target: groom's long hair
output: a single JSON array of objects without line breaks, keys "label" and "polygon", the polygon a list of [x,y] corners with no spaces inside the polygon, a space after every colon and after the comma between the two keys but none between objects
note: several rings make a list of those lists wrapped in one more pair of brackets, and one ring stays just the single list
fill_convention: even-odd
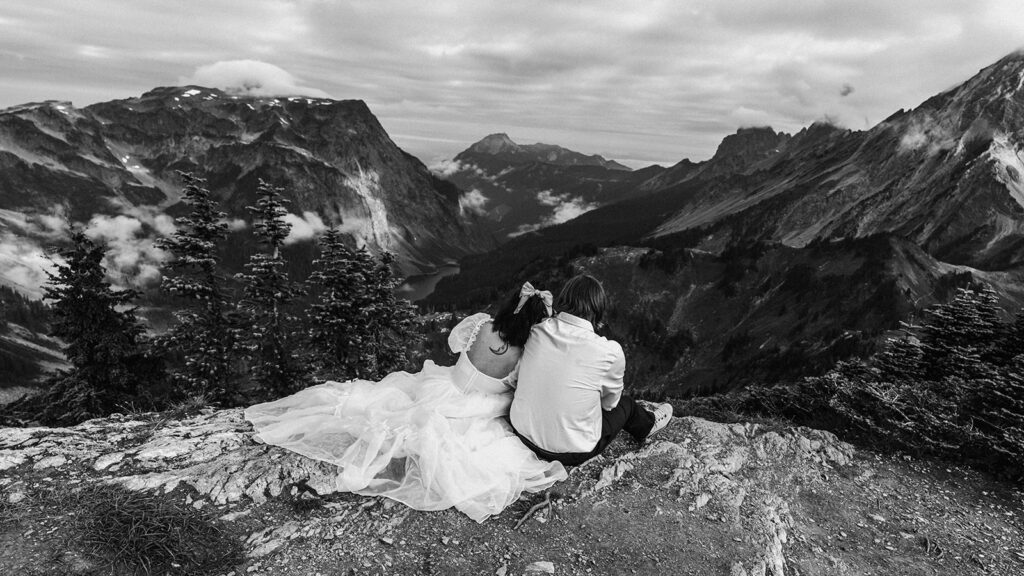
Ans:
[{"label": "groom's long hair", "polygon": [[521,347],[525,345],[533,326],[547,317],[547,309],[540,297],[536,296],[529,297],[517,314],[515,311],[520,301],[520,292],[517,288],[502,303],[500,308],[493,316],[492,325],[505,342],[511,346]]},{"label": "groom's long hair", "polygon": [[564,312],[590,321],[595,327],[601,325],[608,303],[607,296],[601,283],[595,277],[585,274],[580,274],[570,279],[563,287],[555,303],[555,308],[560,312]]}]

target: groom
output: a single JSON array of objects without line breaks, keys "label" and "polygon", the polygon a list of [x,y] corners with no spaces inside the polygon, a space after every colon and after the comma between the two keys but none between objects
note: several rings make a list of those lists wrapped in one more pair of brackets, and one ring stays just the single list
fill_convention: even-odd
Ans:
[{"label": "groom", "polygon": [[578,465],[597,455],[606,448],[621,430],[625,430],[640,442],[662,428],[671,420],[672,408],[668,403],[653,406],[652,413],[630,397],[622,394],[625,358],[620,344],[595,334],[594,325],[600,325],[607,306],[607,297],[601,283],[590,275],[579,275],[567,281],[554,305],[559,314],[536,325],[525,345],[521,360],[518,382],[511,407],[510,422],[522,442],[543,459],[570,465]]}]

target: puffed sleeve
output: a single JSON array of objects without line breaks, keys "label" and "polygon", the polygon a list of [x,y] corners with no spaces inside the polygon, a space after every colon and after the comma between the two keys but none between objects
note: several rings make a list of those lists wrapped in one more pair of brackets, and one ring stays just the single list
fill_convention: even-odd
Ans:
[{"label": "puffed sleeve", "polygon": [[476,338],[482,324],[490,319],[490,315],[486,313],[478,313],[467,317],[452,329],[449,335],[448,340],[449,347],[453,353],[459,353],[464,351],[471,347]]}]

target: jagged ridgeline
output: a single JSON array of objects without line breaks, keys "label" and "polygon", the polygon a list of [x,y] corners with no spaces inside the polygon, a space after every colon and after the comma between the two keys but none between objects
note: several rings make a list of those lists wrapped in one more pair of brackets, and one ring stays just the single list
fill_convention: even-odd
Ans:
[{"label": "jagged ridgeline", "polygon": [[730,389],[752,383],[774,383],[825,371],[838,359],[871,352],[886,332],[923,307],[948,300],[955,287],[977,282],[993,287],[1006,314],[1012,314],[1024,299],[1021,267],[1024,257],[1024,53],[1014,53],[988,67],[963,84],[930,98],[912,111],[899,111],[869,130],[855,131],[820,122],[791,135],[764,128],[745,128],[726,138],[709,161],[684,161],[652,175],[619,201],[593,210],[563,224],[520,235],[493,252],[463,258],[460,275],[444,278],[426,302],[437,308],[474,308],[492,300],[497,293],[526,279],[553,289],[570,274],[584,269],[602,278],[617,304],[610,329],[626,343],[633,385],[655,394],[688,394]]}]

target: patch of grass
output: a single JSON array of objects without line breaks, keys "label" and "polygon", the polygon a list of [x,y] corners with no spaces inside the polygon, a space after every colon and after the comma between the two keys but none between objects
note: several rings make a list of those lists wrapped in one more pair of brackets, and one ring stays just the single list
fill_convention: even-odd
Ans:
[{"label": "patch of grass", "polygon": [[165,412],[167,417],[173,419],[182,419],[197,415],[204,409],[211,405],[210,400],[206,395],[198,394],[187,398],[173,404]]},{"label": "patch of grass", "polygon": [[92,485],[65,496],[64,507],[73,511],[74,540],[85,550],[112,569],[125,570],[133,574],[168,574],[195,576],[227,572],[243,560],[241,543],[222,530],[213,516],[161,494],[135,492],[116,485]]},{"label": "patch of grass", "polygon": [[139,436],[144,442],[149,440],[156,432],[169,422],[185,419],[196,415],[209,406],[208,398],[203,395],[197,395],[178,402],[167,409],[159,412],[135,411],[127,412],[131,417],[149,422],[144,429],[140,430]]}]

